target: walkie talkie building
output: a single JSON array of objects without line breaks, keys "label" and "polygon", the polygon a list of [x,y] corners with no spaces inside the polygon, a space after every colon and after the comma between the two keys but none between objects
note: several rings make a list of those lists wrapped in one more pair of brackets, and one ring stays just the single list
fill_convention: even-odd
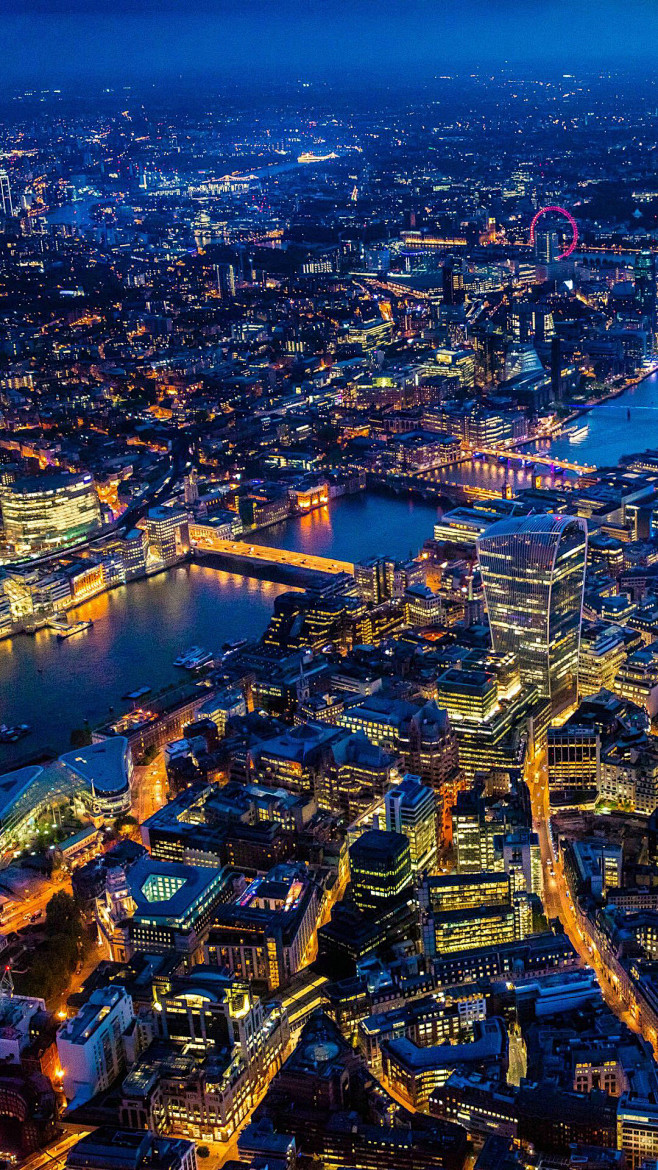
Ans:
[{"label": "walkie talkie building", "polygon": [[512,518],[492,525],[478,540],[477,547],[494,650],[501,653],[513,652],[519,664],[522,679],[537,686],[541,696],[550,699],[553,711],[557,712],[576,698],[580,634],[587,551],[587,528],[585,519],[551,514]]}]

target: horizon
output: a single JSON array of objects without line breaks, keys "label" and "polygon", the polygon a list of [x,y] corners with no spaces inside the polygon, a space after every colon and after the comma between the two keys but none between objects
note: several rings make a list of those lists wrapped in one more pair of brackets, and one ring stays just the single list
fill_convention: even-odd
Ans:
[{"label": "horizon", "polygon": [[337,6],[325,0],[284,0],[276,5],[258,0],[247,9],[233,0],[217,0],[205,5],[172,0],[136,0],[111,6],[98,1],[86,5],[80,0],[5,0],[0,17],[0,47],[4,56],[5,87],[70,85],[81,82],[105,85],[221,77],[227,81],[276,82],[367,80],[374,74],[395,84],[423,81],[452,70],[512,68],[529,71],[623,69],[644,66],[654,58],[658,27],[658,7],[647,0],[605,0],[600,4],[578,0],[567,9],[555,0],[542,0],[532,8],[520,0],[470,0],[459,6],[439,6],[431,0],[415,0],[404,6],[389,0],[346,0]]}]

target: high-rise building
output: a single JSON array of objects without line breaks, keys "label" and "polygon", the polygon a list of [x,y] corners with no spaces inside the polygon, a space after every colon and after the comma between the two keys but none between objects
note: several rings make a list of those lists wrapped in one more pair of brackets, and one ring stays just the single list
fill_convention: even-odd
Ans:
[{"label": "high-rise building", "polygon": [[215,266],[217,277],[217,287],[222,300],[235,297],[236,287],[236,275],[233,263],[220,263]]},{"label": "high-rise building", "polygon": [[501,825],[486,819],[486,807],[483,799],[473,788],[458,793],[455,805],[452,810],[452,837],[455,849],[457,873],[476,873],[496,869],[495,835],[501,831]]},{"label": "high-rise building", "polygon": [[421,782],[419,777],[407,774],[401,783],[390,788],[385,797],[386,823],[387,831],[403,834],[409,839],[412,871],[420,872],[432,866],[436,859],[437,847],[437,804],[434,790]]},{"label": "high-rise building", "polygon": [[7,171],[3,169],[0,172],[0,202],[3,216],[13,216],[13,207],[9,177]]},{"label": "high-rise building", "polygon": [[442,269],[442,283],[444,303],[450,306],[462,305],[465,299],[464,286],[464,277],[461,259],[448,255]]},{"label": "high-rise building", "polygon": [[627,651],[623,628],[617,625],[609,625],[599,622],[582,629],[579,662],[579,692],[582,697],[597,694],[602,688],[613,690],[613,683],[627,656]]},{"label": "high-rise building", "polygon": [[175,562],[189,550],[189,529],[187,512],[181,507],[156,505],[148,510],[146,521],[146,528],[150,556],[166,564]]},{"label": "high-rise building", "polygon": [[96,989],[76,1016],[66,1021],[59,1030],[57,1036],[57,1050],[63,1073],[63,1090],[69,1102],[79,1095],[84,1099],[109,1086],[126,1066],[125,1038],[134,1019],[132,999],[125,989],[119,986]]},{"label": "high-rise building", "polygon": [[0,495],[0,504],[6,542],[17,552],[30,552],[54,548],[85,539],[100,527],[100,508],[93,478],[89,473],[77,474],[54,473],[19,480],[2,488]]},{"label": "high-rise building", "polygon": [[497,653],[516,655],[523,682],[536,685],[540,696],[550,700],[553,711],[560,710],[576,697],[582,608],[587,551],[587,528],[585,519],[552,514],[510,518],[493,525],[478,538],[477,547],[494,649]]},{"label": "high-rise building", "polygon": [[559,234],[554,227],[538,228],[535,234],[535,257],[538,264],[549,266],[555,262],[561,251]]},{"label": "high-rise building", "polygon": [[359,909],[372,910],[383,909],[388,899],[396,897],[409,885],[411,878],[411,852],[408,838],[401,833],[375,829],[364,832],[350,848],[350,867],[352,894]]},{"label": "high-rise building", "polygon": [[635,289],[635,298],[640,312],[645,319],[651,332],[655,334],[658,330],[658,283],[656,259],[656,255],[648,250],[643,250],[636,255],[634,267]]}]

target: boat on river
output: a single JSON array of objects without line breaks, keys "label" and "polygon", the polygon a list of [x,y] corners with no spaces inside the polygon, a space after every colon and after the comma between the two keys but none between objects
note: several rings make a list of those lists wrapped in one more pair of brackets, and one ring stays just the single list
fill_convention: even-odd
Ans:
[{"label": "boat on river", "polygon": [[193,646],[181,655],[175,660],[173,665],[177,667],[192,671],[200,669],[204,666],[213,662],[213,654],[204,648],[197,646]]},{"label": "boat on river", "polygon": [[71,623],[61,624],[56,630],[56,635],[59,640],[64,640],[70,637],[86,631],[93,626],[93,621],[90,619]]}]

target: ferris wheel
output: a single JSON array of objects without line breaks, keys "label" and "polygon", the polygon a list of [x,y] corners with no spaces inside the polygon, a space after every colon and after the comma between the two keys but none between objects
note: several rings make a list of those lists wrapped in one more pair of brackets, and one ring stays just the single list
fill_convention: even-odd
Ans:
[{"label": "ferris wheel", "polygon": [[559,260],[565,259],[572,254],[576,247],[578,240],[578,231],[576,222],[573,216],[565,208],[555,205],[549,205],[540,209],[535,215],[530,226],[530,244],[533,245],[535,241],[535,232],[538,221],[546,214],[558,214],[565,218],[571,228],[572,236],[570,243],[565,249],[557,258]]}]

